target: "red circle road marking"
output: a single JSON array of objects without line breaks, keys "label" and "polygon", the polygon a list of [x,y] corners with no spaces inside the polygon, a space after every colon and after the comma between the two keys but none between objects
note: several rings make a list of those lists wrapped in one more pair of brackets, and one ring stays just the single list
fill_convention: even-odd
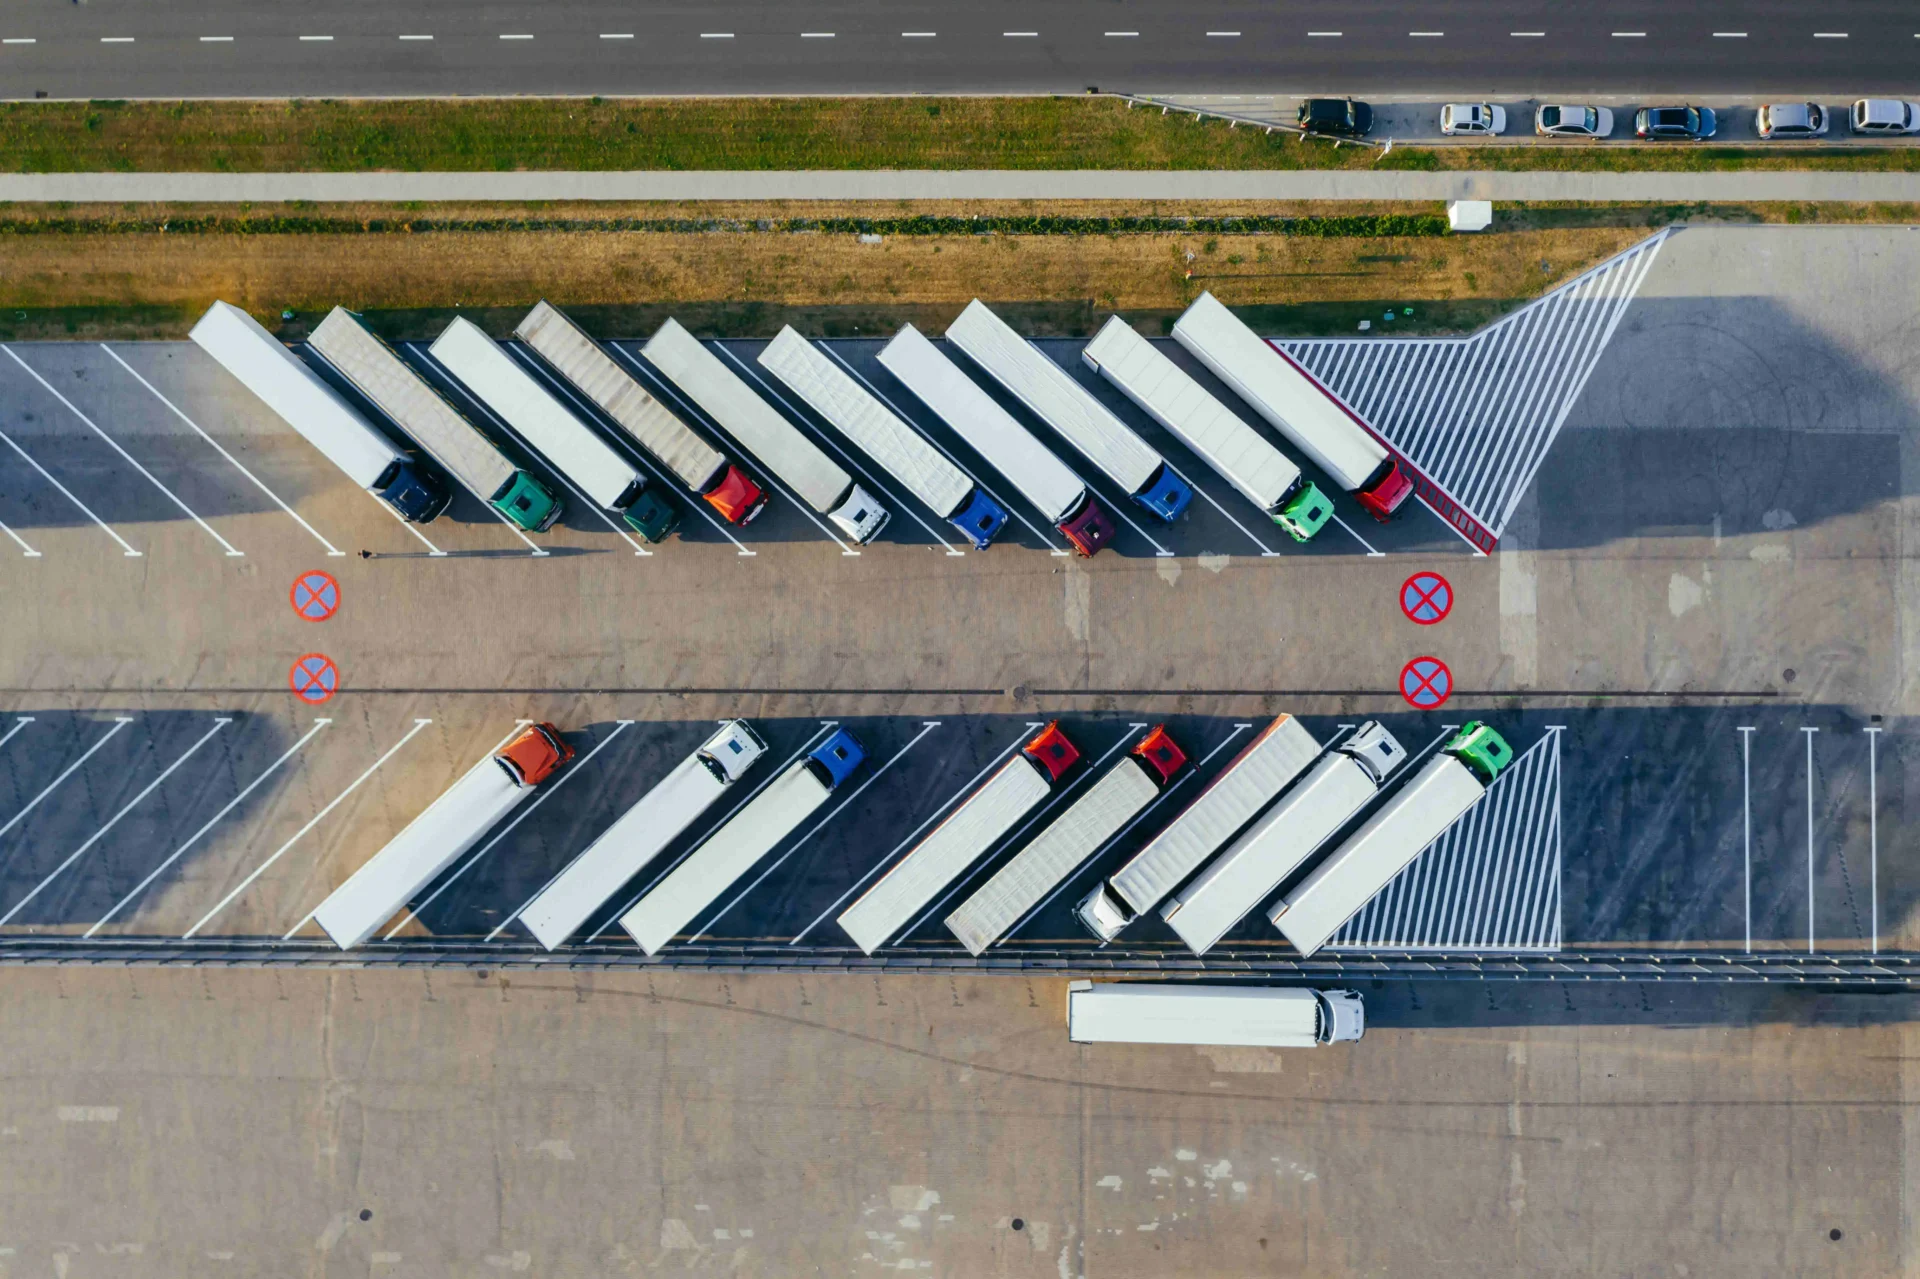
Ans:
[{"label": "red circle road marking", "polygon": [[1400,675],[1400,690],[1405,700],[1417,709],[1428,710],[1435,709],[1447,701],[1453,691],[1450,669],[1436,657],[1422,656],[1411,660],[1404,666]]},{"label": "red circle road marking", "polygon": [[339,672],[332,659],[318,653],[309,653],[298,658],[289,671],[289,686],[295,695],[308,704],[318,705],[325,702],[338,690]]},{"label": "red circle road marking", "polygon": [[294,582],[290,590],[290,602],[296,614],[306,621],[319,622],[330,618],[338,609],[340,602],[340,590],[338,582],[325,571],[313,570],[301,574]]},{"label": "red circle road marking", "polygon": [[1444,619],[1450,611],[1453,603],[1453,593],[1449,582],[1439,574],[1430,572],[1419,572],[1408,578],[1400,589],[1400,607],[1409,620],[1421,625],[1433,625]]}]

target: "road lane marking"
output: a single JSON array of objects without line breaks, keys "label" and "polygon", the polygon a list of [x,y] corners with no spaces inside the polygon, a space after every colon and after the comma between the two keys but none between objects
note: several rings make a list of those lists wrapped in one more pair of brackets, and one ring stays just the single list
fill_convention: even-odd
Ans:
[{"label": "road lane marking", "polygon": [[734,33],[728,32],[722,33],[701,33],[700,38],[705,39],[734,39]]},{"label": "road lane marking", "polygon": [[1848,38],[1848,33],[1844,32],[1814,32],[1812,38],[1819,39],[1844,39]]},{"label": "road lane marking", "polygon": [[0,917],[0,926],[4,926],[56,879],[117,825],[126,816],[193,756],[207,742],[233,721],[232,717],[218,717],[211,728],[183,753],[176,758],[136,796],[116,812],[109,820],[90,836],[16,904]]},{"label": "road lane marking", "polygon": [[603,40],[631,40],[635,38],[633,33],[601,33],[599,38]]},{"label": "road lane marking", "polygon": [[324,807],[285,843],[253,871],[183,935],[182,940],[190,939],[240,895],[268,869],[366,781],[410,740],[433,721],[425,718],[414,720],[413,727],[352,783]]},{"label": "road lane marking", "polygon": [[1309,31],[1307,34],[1309,38],[1338,38],[1342,37],[1343,33],[1339,31]]},{"label": "road lane marking", "polygon": [[202,529],[223,547],[228,557],[242,557],[244,553],[233,546],[194,512],[177,496],[92,420],[22,359],[11,347],[4,348],[9,356],[42,386],[146,478]]},{"label": "road lane marking", "polygon": [[1612,38],[1644,38],[1646,34],[1644,31],[1616,31],[1611,33]]},{"label": "road lane marking", "polygon": [[1439,38],[1444,37],[1444,31],[1409,31],[1408,36],[1412,38]]},{"label": "road lane marking", "polygon": [[1751,845],[1751,778],[1750,773],[1751,735],[1756,729],[1752,726],[1737,726],[1736,731],[1741,734],[1743,762],[1743,878],[1744,887],[1743,908],[1745,923],[1745,951],[1752,953],[1752,916],[1751,893],[1752,866]]},{"label": "road lane marking", "polygon": [[310,729],[251,782],[241,790],[162,862],[151,871],[84,934],[82,938],[90,938],[190,849],[201,838],[325,727],[333,721],[329,718],[317,718]]},{"label": "road lane marking", "polygon": [[1717,32],[1712,33],[1714,38],[1747,38],[1748,33],[1744,31],[1735,32],[1731,31]]},{"label": "road lane marking", "polygon": [[346,554],[324,537],[202,428],[105,343],[100,343],[101,349],[138,381],[177,417],[187,425],[326,548],[329,557],[340,557]]},{"label": "road lane marking", "polygon": [[799,38],[806,39],[828,39],[835,38],[835,32],[801,32]]},{"label": "road lane marking", "polygon": [[76,760],[62,771],[55,779],[4,825],[0,825],[0,839],[23,820],[73,773],[129,723],[133,722],[132,717],[121,716],[114,719],[113,727]]},{"label": "road lane marking", "polygon": [[1243,34],[1239,31],[1209,31],[1205,34],[1211,38],[1237,38]]},{"label": "road lane marking", "polygon": [[234,37],[228,36],[200,36],[198,42],[207,43],[233,43]]},{"label": "road lane marking", "polygon": [[938,33],[930,31],[910,31],[901,33],[902,38],[935,38]]},{"label": "road lane marking", "polygon": [[37,38],[7,38],[0,40],[0,44],[11,45],[28,45],[37,43]]},{"label": "road lane marking", "polygon": [[1002,33],[1004,38],[1038,38],[1039,34],[1037,31],[1006,31]]},{"label": "road lane marking", "polygon": [[402,41],[431,41],[434,37],[430,34],[402,34],[396,38]]},{"label": "road lane marking", "polygon": [[136,38],[130,37],[102,37],[99,42],[116,44],[123,43],[134,43]]},{"label": "road lane marking", "polygon": [[1543,38],[1547,34],[1543,31],[1513,31],[1508,34],[1513,38]]},{"label": "road lane marking", "polygon": [[533,34],[525,33],[513,33],[509,34],[499,34],[498,39],[504,41],[530,41],[535,38]]},{"label": "road lane marking", "polygon": [[141,557],[143,553],[135,549],[14,441],[5,431],[0,431],[0,442],[3,442],[17,454],[123,548],[123,556],[128,557]]},{"label": "road lane marking", "polygon": [[303,35],[298,37],[299,41],[304,42],[330,42],[335,38],[330,35]]},{"label": "road lane marking", "polygon": [[1136,31],[1105,31],[1104,36],[1110,38],[1137,38],[1140,32]]}]

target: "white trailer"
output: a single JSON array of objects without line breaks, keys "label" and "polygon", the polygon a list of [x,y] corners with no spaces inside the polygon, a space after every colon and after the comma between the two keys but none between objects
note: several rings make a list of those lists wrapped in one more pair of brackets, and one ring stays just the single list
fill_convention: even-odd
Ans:
[{"label": "white trailer", "polygon": [[1333,511],[1330,503],[1296,465],[1120,317],[1114,315],[1083,350],[1082,359],[1177,438],[1297,541],[1309,541],[1324,525]]},{"label": "white trailer", "polygon": [[1024,339],[976,298],[945,332],[947,338],[998,383],[1087,458],[1138,503],[1165,521],[1175,520],[1192,500],[1192,491],[1155,450],[1095,398],[1065,370]]},{"label": "white trailer", "polygon": [[511,746],[480,761],[326,898],[312,918],[342,950],[363,944],[378,928],[532,794],[534,787],[573,754],[550,724],[533,725]]},{"label": "white trailer", "polygon": [[849,474],[772,407],[677,321],[669,319],[643,349],[646,359],[816,511],[858,544],[870,543],[887,524],[891,514],[853,480]]},{"label": "white trailer", "polygon": [[959,805],[940,824],[836,919],[842,928],[869,956],[913,921],[914,915],[997,844],[1020,819],[1045,800],[1058,777],[1070,768],[1079,755],[1054,723],[1049,725]]},{"label": "white trailer", "polygon": [[788,325],[760,354],[757,361],[938,515],[959,527],[983,550],[1005,522],[1007,514],[976,488],[972,480],[929,442]]},{"label": "white trailer", "polygon": [[452,495],[444,483],[372,425],[317,374],[242,309],[216,300],[189,333],[192,340],[360,487],[378,496],[409,522],[428,522],[444,510]]},{"label": "white trailer", "polygon": [[1114,526],[1090,495],[1084,482],[910,324],[906,326],[879,352],[878,361],[1020,491],[1083,555],[1090,556],[1112,539]]},{"label": "white trailer", "polygon": [[1098,936],[1109,942],[1135,918],[1153,908],[1252,819],[1320,754],[1320,746],[1309,731],[1290,715],[1282,714],[1261,731],[1166,828],[1153,838],[1105,884],[1096,887],[1078,907],[1079,919]]},{"label": "white trailer", "polygon": [[635,521],[628,513],[647,488],[647,481],[628,460],[579,419],[479,327],[463,317],[457,317],[429,347],[434,358],[505,421],[560,472],[603,509],[624,516],[637,531],[651,535],[650,521]]},{"label": "white trailer", "polygon": [[1362,998],[1356,991],[1171,984],[1096,983],[1080,980],[1070,983],[1068,999],[1068,1034],[1071,1042],[1291,1048],[1360,1040],[1365,1030]]},{"label": "white trailer", "polygon": [[620,366],[595,340],[543,299],[517,325],[514,333],[646,452],[729,521],[744,525],[765,506],[764,492],[730,463],[723,453],[654,398],[628,371]]},{"label": "white trailer", "polygon": [[312,333],[308,344],[469,491],[523,529],[542,532],[558,520],[563,504],[537,479],[515,466],[501,450],[352,313],[337,305]]},{"label": "white trailer", "polygon": [[1476,721],[1463,727],[1454,739],[1269,912],[1269,917],[1302,956],[1310,956],[1416,857],[1483,797],[1487,788],[1512,759],[1511,750],[1497,732]]},{"label": "white trailer", "polygon": [[1412,481],[1402,474],[1384,446],[1313,377],[1259,336],[1210,293],[1203,293],[1174,325],[1173,338],[1370,511],[1381,520],[1391,515],[1412,491]]},{"label": "white trailer", "polygon": [[649,956],[658,952],[727,889],[825,803],[839,785],[858,768],[865,754],[852,735],[842,730],[788,769],[745,805],[619,919],[622,926]]},{"label": "white trailer", "polygon": [[1304,863],[1378,792],[1389,776],[1405,760],[1406,750],[1380,724],[1370,721],[1324,757],[1183,890],[1162,908],[1162,915],[1184,943],[1197,954],[1203,954],[1280,886],[1287,876]]},{"label": "white trailer", "polygon": [[599,908],[660,853],[723,794],[765,752],[765,745],[744,720],[730,721],[644,795],[566,867],[526,906],[519,919],[549,952],[565,942]]},{"label": "white trailer", "polygon": [[1042,899],[1149,805],[1184,764],[1186,758],[1162,726],[1156,726],[1141,742],[945,919],[946,926],[976,957],[1000,940]]}]

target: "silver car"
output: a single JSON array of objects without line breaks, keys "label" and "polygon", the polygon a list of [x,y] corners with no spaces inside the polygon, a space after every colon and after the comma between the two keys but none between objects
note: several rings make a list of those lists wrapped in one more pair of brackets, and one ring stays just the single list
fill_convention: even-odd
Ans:
[{"label": "silver car", "polygon": [[1920,132],[1920,104],[1896,100],[1861,99],[1853,103],[1851,115],[1852,130],[1855,134],[1874,135],[1910,134]]},{"label": "silver car", "polygon": [[1440,117],[1440,127],[1443,135],[1498,135],[1504,133],[1507,122],[1506,112],[1502,106],[1482,103],[1473,104],[1457,103],[1443,105]]},{"label": "silver car", "polygon": [[1536,116],[1536,133],[1544,136],[1602,138],[1612,133],[1614,122],[1613,113],[1606,107],[1552,104],[1539,107]]},{"label": "silver car", "polygon": [[1762,139],[1786,139],[1818,137],[1826,133],[1829,126],[1828,113],[1822,106],[1812,103],[1768,103],[1758,107],[1755,120],[1756,133]]}]

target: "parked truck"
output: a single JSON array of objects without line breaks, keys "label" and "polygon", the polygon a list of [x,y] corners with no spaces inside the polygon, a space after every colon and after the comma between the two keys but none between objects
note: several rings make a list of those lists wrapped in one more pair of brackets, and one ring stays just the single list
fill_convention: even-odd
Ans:
[{"label": "parked truck", "polygon": [[309,337],[309,346],[469,491],[524,531],[545,531],[559,518],[564,505],[543,483],[517,466],[487,436],[454,409],[444,397],[363,324],[358,315],[336,306]]},{"label": "parked truck", "polygon": [[1082,360],[1151,416],[1258,507],[1297,542],[1311,541],[1332,515],[1332,504],[1296,465],[1120,317],[1114,315],[1082,352]]},{"label": "parked truck", "polygon": [[858,545],[871,542],[889,522],[890,513],[852,477],[677,322],[669,318],[644,349],[649,362],[803,500]]},{"label": "parked truck", "polygon": [[531,725],[504,748],[476,764],[325,899],[313,918],[341,950],[357,947],[532,794],[533,790],[575,755],[550,722]]},{"label": "parked truck", "polygon": [[1048,724],[1010,760],[953,810],[942,822],[847,909],[836,922],[869,955],[910,924],[914,918],[944,888],[985,855],[1025,816],[1045,800],[1053,787],[1079,758],[1079,753],[1054,721]]},{"label": "parked truck", "polygon": [[372,425],[305,363],[242,309],[217,300],[189,332],[192,340],[359,486],[374,494],[408,522],[427,523],[439,515],[451,501],[451,490],[443,478]]},{"label": "parked truck", "polygon": [[966,535],[978,549],[986,549],[1008,519],[1008,513],[922,435],[901,419],[788,325],[762,352],[757,361],[810,407],[855,444],[927,506]]},{"label": "parked truck", "polygon": [[1362,997],[1355,991],[1178,984],[1100,983],[1078,980],[1070,983],[1068,998],[1069,1039],[1073,1042],[1214,1046],[1307,1047],[1361,1040],[1365,1029]]},{"label": "parked truck", "polygon": [[1380,522],[1389,519],[1413,491],[1413,482],[1379,440],[1337,398],[1295,362],[1259,336],[1209,293],[1203,293],[1173,326],[1172,337],[1322,469]]},{"label": "parked truck", "polygon": [[1166,828],[1162,829],[1104,885],[1097,885],[1076,910],[1083,924],[1104,941],[1111,941],[1136,918],[1157,905],[1219,848],[1228,842],[1317,757],[1321,750],[1315,738],[1293,716],[1282,714],[1265,727]]},{"label": "parked truck", "polygon": [[654,398],[627,370],[566,316],[543,300],[516,327],[515,334],[650,456],[731,524],[746,525],[765,507],[765,491],[715,447]]},{"label": "parked truck", "polygon": [[1154,727],[1136,746],[945,919],[948,929],[976,956],[999,941],[1035,906],[1160,795],[1187,761],[1162,724]]},{"label": "parked truck", "polygon": [[1022,493],[1082,555],[1090,557],[1111,541],[1116,531],[1112,520],[1093,498],[1083,481],[911,325],[907,325],[877,356],[880,363]]},{"label": "parked truck", "polygon": [[1376,794],[1391,774],[1406,758],[1405,748],[1377,722],[1370,721],[1327,754],[1161,910],[1164,918],[1190,950],[1202,955],[1266,899]]},{"label": "parked truck", "polygon": [[561,403],[520,364],[478,326],[458,316],[429,347],[434,358],[580,490],[651,543],[663,541],[677,526],[680,512],[629,461]]},{"label": "parked truck", "polygon": [[1477,803],[1513,758],[1510,747],[1493,729],[1478,721],[1465,725],[1444,748],[1269,912],[1269,917],[1303,957],[1312,955],[1407,865]]},{"label": "parked truck", "polygon": [[791,766],[746,804],[621,917],[620,924],[648,955],[656,954],[734,883],[791,834],[858,770],[866,754],[852,734],[838,729],[827,741]]},{"label": "parked truck", "polygon": [[1193,491],[1156,451],[1075,380],[1072,375],[1023,338],[976,298],[946,331],[945,337],[1139,504],[1167,523],[1176,520],[1192,501]]},{"label": "parked truck", "polygon": [[765,745],[744,720],[729,721],[636,802],[552,880],[521,913],[520,920],[548,951],[555,949],[581,927],[591,915],[660,854],[745,773],[765,751]]}]

